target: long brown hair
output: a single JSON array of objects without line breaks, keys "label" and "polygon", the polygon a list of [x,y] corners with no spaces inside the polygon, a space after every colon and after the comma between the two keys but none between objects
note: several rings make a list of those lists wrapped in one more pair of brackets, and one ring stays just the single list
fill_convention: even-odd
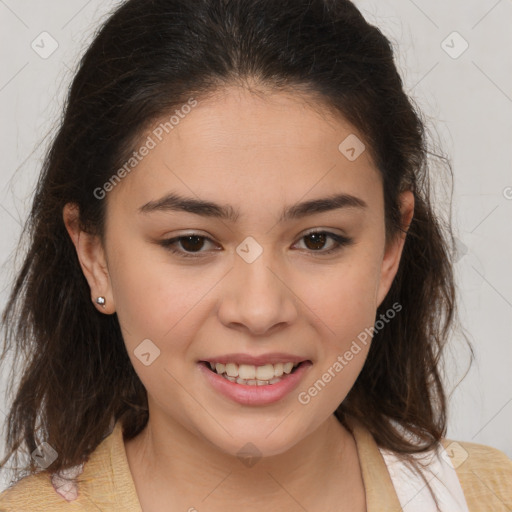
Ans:
[{"label": "long brown hair", "polygon": [[[432,448],[446,433],[446,398],[442,381],[441,356],[456,318],[454,279],[452,272],[453,237],[450,225],[435,215],[430,199],[429,156],[436,156],[428,147],[424,120],[405,90],[393,60],[392,45],[379,29],[368,23],[349,0],[130,0],[122,4],[101,27],[82,59],[70,88],[60,126],[47,153],[24,232],[29,245],[2,317],[5,341],[0,361],[5,362],[11,348],[14,352],[10,391],[14,386],[18,363],[22,367],[7,420],[7,452],[2,465],[24,448],[31,452],[44,440],[59,454],[48,470],[57,471],[83,462],[97,446],[114,420],[122,419],[126,436],[131,439],[142,430],[148,421],[147,394],[127,355],[117,316],[100,314],[91,302],[89,287],[79,265],[75,248],[64,226],[62,213],[65,203],[78,204],[82,229],[104,238],[105,203],[92,192],[102,186],[132,153],[134,142],[152,122],[193,97],[200,101],[226,85],[256,83],[273,90],[306,91],[341,115],[361,132],[383,179],[387,241],[402,233],[397,197],[405,189],[414,191],[415,213],[407,235],[398,272],[389,293],[376,312],[378,318],[398,302],[404,309],[375,334],[366,362],[354,386],[335,413],[341,422],[354,416],[370,430],[378,445],[406,456]],[[18,477],[38,471],[31,457],[17,468]],[[413,444],[397,426],[414,433],[421,442]]]}]

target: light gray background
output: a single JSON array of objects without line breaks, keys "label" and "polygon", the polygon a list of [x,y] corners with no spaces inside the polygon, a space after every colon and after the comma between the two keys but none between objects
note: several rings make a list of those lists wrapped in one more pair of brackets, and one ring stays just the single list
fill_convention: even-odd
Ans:
[{"label": "light gray background", "polygon": [[[459,259],[456,266],[462,322],[475,349],[476,360],[469,373],[450,397],[448,438],[494,446],[512,457],[512,185],[512,61],[511,0],[357,0],[356,4],[367,18],[391,38],[397,52],[396,57],[406,88],[426,116],[433,139],[451,159],[454,172],[453,221],[459,244]],[[43,138],[58,121],[63,99],[77,62],[101,20],[120,2],[93,0],[0,0],[1,51],[0,88],[1,125],[0,142],[0,222],[2,235],[0,239],[0,308],[5,306],[8,286],[14,266],[11,256],[28,211],[47,140]],[[453,336],[448,359],[447,390],[450,394],[467,367],[469,352],[459,336]],[[43,58],[30,47],[33,41],[42,46],[40,35],[45,30],[59,43],[56,51],[47,58]],[[436,197],[439,211],[445,217],[451,196],[442,181],[438,180]],[[8,406],[0,396],[0,423],[2,427]],[[463,47],[463,40],[451,35],[456,30],[469,46],[459,57],[453,58]],[[446,177],[446,171],[433,169],[433,176]]]}]

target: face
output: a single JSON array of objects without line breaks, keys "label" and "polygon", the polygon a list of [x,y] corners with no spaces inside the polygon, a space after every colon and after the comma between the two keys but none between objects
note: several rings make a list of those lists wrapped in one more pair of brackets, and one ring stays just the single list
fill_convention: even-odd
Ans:
[{"label": "face", "polygon": [[[277,92],[263,98],[240,89],[226,89],[214,99],[198,103],[163,137],[160,121],[140,138],[140,147],[152,138],[154,145],[129,174],[107,194],[106,246],[81,256],[82,267],[91,286],[91,296],[105,295],[108,307],[100,311],[117,314],[131,361],[148,393],[151,419],[169,422],[209,442],[224,452],[234,455],[249,441],[264,455],[275,455],[291,448],[325,422],[345,398],[363,367],[372,337],[361,335],[375,325],[377,307],[385,296],[397,271],[404,238],[385,246],[383,183],[366,150],[354,159],[354,153],[341,144],[348,136],[364,137],[342,118],[335,118],[292,95]],[[412,193],[403,195],[404,217],[408,223],[412,214]],[[211,204],[180,209],[178,197]],[[214,372],[209,364],[229,374],[229,379]],[[164,199],[173,193],[174,201]]]}]

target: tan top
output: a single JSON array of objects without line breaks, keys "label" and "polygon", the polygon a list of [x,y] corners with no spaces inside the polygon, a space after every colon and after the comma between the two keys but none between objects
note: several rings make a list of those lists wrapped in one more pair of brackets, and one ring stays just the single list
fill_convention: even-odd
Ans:
[{"label": "tan top", "polygon": [[[142,512],[128,463],[124,445],[121,422],[116,422],[112,432],[98,446],[84,465],[76,487],[71,484],[63,485],[63,481],[54,478],[46,471],[25,477],[0,494],[0,512],[80,511],[85,512]],[[488,446],[466,442],[452,444],[465,454],[463,462],[454,464],[470,512],[490,511],[497,512],[510,512],[512,508],[512,461],[503,452]],[[385,461],[372,435],[360,423],[352,422],[366,494],[367,512],[401,512],[402,510]],[[442,443],[450,455],[458,451],[448,448],[453,442],[445,438]]]}]

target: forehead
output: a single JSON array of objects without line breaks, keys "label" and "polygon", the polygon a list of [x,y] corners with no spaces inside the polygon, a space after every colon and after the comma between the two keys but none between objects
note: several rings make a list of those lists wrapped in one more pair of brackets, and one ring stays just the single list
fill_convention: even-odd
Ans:
[{"label": "forehead", "polygon": [[[152,147],[115,189],[112,195],[122,196],[124,200],[115,202],[124,208],[134,210],[146,202],[157,199],[166,193],[177,190],[206,199],[216,200],[221,196],[225,203],[238,205],[241,210],[253,203],[261,208],[261,201],[288,203],[297,201],[307,195],[314,197],[328,193],[342,192],[365,196],[368,202],[376,201],[372,195],[380,195],[381,183],[380,174],[373,164],[368,151],[364,151],[353,161],[339,147],[345,140],[362,144],[363,136],[341,116],[334,116],[321,104],[301,94],[283,93],[256,94],[238,87],[224,89],[214,96],[180,112],[179,107],[156,121],[140,138],[135,150],[146,144]],[[355,149],[361,151],[362,145]]]}]

